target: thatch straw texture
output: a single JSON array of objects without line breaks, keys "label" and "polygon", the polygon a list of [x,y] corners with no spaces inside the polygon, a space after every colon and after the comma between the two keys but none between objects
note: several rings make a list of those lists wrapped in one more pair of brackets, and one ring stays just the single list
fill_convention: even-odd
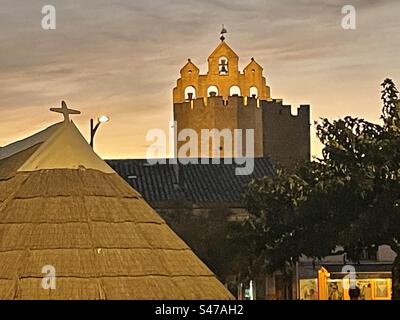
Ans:
[{"label": "thatch straw texture", "polygon": [[[185,243],[168,227],[163,219],[119,176],[94,170],[56,169],[17,173],[17,169],[36,147],[0,161],[0,299],[232,299],[231,295],[208,268],[199,260]],[[41,285],[44,275],[41,270],[47,264],[56,268],[56,290],[44,290]]]}]

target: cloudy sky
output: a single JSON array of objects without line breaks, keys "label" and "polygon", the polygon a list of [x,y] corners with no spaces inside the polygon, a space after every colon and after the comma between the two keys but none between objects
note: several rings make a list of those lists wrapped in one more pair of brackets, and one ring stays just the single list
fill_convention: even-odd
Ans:
[{"label": "cloudy sky", "polygon": [[[385,77],[391,77],[400,86],[400,0],[280,0],[111,0],[0,0],[0,145],[4,145],[29,135],[61,119],[59,115],[48,112],[48,107],[57,106],[63,98],[70,106],[81,110],[83,114],[74,120],[87,137],[89,118],[107,113],[112,120],[102,127],[96,138],[96,150],[104,158],[131,158],[144,157],[146,152],[145,135],[150,128],[167,129],[172,116],[172,91],[180,69],[189,57],[205,72],[207,57],[219,43],[218,36],[223,22],[228,29],[227,42],[239,54],[242,67],[253,57],[262,65],[274,98],[283,98],[286,103],[296,105],[309,102],[312,106],[313,120],[323,117],[335,118],[347,115],[356,115],[377,122],[380,110],[380,84]],[[341,7],[347,4],[355,6],[357,14],[357,30],[344,30],[341,26]],[[55,5],[57,16],[57,30],[46,31],[41,28],[42,7],[48,4]],[[313,137],[313,154],[318,154],[319,147]]]}]

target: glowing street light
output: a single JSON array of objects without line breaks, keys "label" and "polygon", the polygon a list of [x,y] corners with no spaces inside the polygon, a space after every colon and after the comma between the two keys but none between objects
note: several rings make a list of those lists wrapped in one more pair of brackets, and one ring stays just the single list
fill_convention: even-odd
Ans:
[{"label": "glowing street light", "polygon": [[109,121],[110,120],[108,116],[102,115],[102,116],[98,118],[98,121],[101,123],[105,123]]},{"label": "glowing street light", "polygon": [[103,115],[99,117],[98,120],[97,124],[94,126],[94,119],[90,119],[90,145],[93,149],[94,147],[94,138],[97,131],[100,125],[109,121],[110,120],[108,116],[104,115]]}]

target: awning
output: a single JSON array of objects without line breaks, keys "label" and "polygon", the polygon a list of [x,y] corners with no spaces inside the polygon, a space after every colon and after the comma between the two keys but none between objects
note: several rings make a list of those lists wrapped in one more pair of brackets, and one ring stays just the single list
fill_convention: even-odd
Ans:
[{"label": "awning", "polygon": [[[347,263],[347,266],[353,266],[355,269],[357,279],[376,278],[380,279],[391,278],[392,264],[356,264],[352,265]],[[320,266],[323,267],[330,273],[330,279],[340,279],[348,275],[348,272],[342,272],[345,265],[341,264],[340,265],[336,264],[324,264]]]},{"label": "awning", "polygon": [[348,265],[354,266],[356,273],[357,279],[370,278],[391,278],[392,264],[388,263],[376,263],[354,264],[349,264],[317,264],[313,267],[312,264],[299,264],[299,272],[298,274],[300,279],[310,279],[317,278],[318,272],[322,267],[326,269],[330,274],[330,279],[338,279],[342,278],[348,274],[348,272],[342,272],[344,265],[350,266]]}]

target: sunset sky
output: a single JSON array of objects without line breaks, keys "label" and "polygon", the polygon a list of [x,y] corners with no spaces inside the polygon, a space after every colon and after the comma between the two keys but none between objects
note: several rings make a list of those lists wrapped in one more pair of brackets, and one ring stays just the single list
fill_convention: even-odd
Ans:
[{"label": "sunset sky", "polygon": [[[0,0],[0,147],[25,137],[62,119],[59,115],[47,111],[51,107],[59,106],[61,100],[66,100],[69,106],[82,111],[82,115],[73,117],[75,122],[86,137],[90,119],[106,113],[112,120],[100,128],[96,141],[96,151],[104,158],[137,158],[145,156],[147,143],[144,137],[150,128],[167,129],[172,116],[172,91],[181,68],[190,56],[205,74],[207,57],[219,43],[219,32],[223,23],[228,29],[227,42],[240,57],[240,67],[245,66],[253,56],[263,67],[273,98],[283,98],[286,104],[311,104],[313,120],[323,117],[335,118],[351,114],[377,122],[380,111],[380,84],[384,78],[391,77],[400,88],[400,0],[394,0],[318,0],[150,0],[146,1],[120,0]],[[53,4],[57,11],[57,30],[44,31],[41,27],[42,5]],[[344,30],[341,26],[341,7],[347,4],[355,5],[357,12],[357,30]],[[319,148],[313,136],[313,154],[318,154]]]}]

